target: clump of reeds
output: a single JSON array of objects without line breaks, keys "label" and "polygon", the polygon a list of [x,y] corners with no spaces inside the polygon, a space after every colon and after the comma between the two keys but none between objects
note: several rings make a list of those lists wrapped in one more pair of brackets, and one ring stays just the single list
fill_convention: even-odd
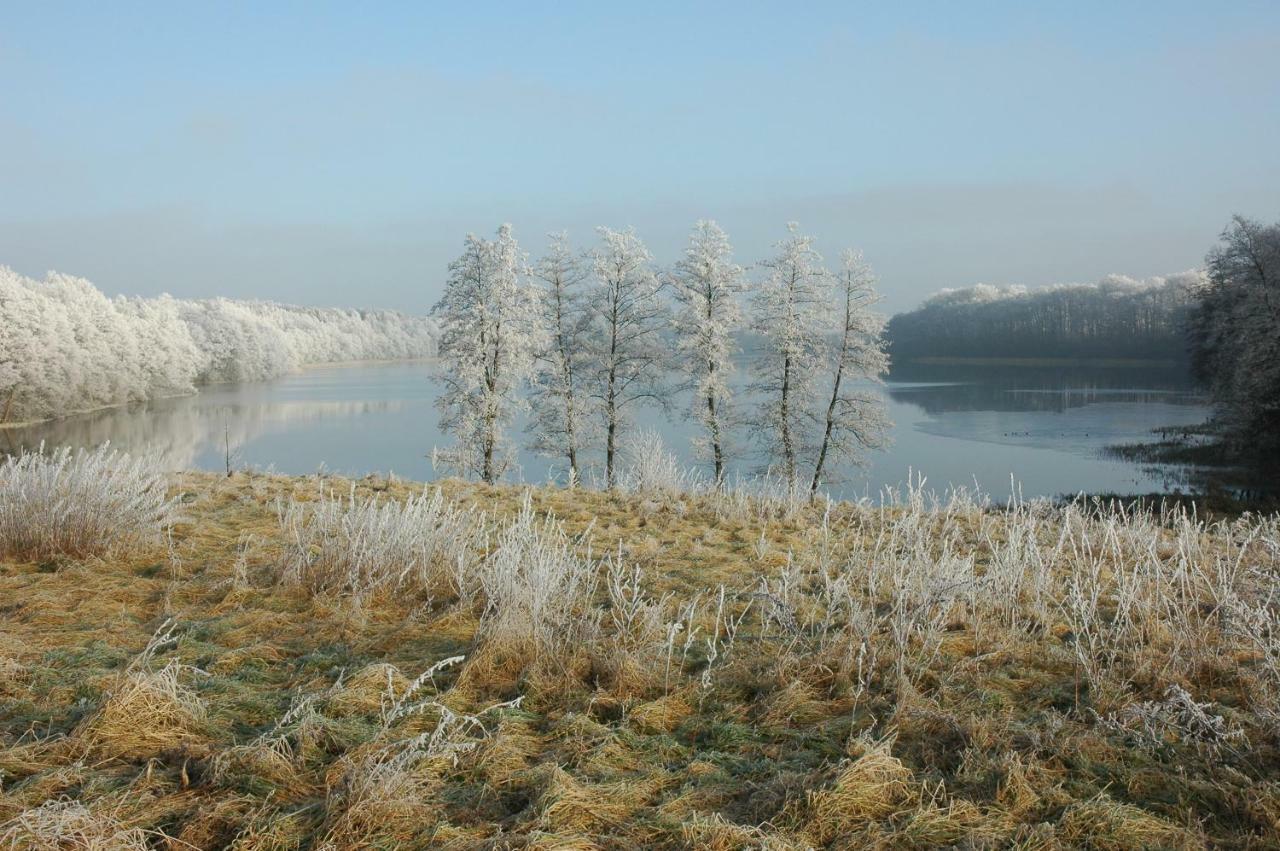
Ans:
[{"label": "clump of reeds", "polygon": [[438,489],[412,496],[402,502],[358,496],[354,484],[346,499],[323,490],[314,501],[292,501],[279,507],[279,522],[289,541],[284,564],[284,576],[317,594],[346,595],[362,598],[407,590],[431,594],[462,593],[461,585],[483,525],[471,512],[453,505]]},{"label": "clump of reeds", "polygon": [[103,445],[93,450],[62,448],[51,451],[23,452],[0,461],[0,556],[34,561],[60,555],[76,558],[105,555],[141,543],[158,540],[175,519],[175,501],[168,497],[165,476],[155,461],[147,457],[132,457]]},{"label": "clump of reeds", "polygon": [[[598,564],[591,558],[585,535],[573,540],[553,515],[538,520],[527,493],[519,513],[499,530],[494,548],[478,567],[478,581],[485,605],[478,633],[489,650],[549,658],[569,656],[571,648],[583,646],[594,632],[600,616],[588,606],[599,580]],[[588,549],[579,555],[578,548]]]}]

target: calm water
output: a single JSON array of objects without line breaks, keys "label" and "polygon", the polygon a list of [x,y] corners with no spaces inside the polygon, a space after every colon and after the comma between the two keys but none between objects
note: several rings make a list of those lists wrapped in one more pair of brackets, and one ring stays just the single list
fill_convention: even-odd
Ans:
[{"label": "calm water", "polygon": [[[899,371],[882,390],[894,425],[892,448],[872,456],[865,470],[848,470],[832,490],[844,496],[877,495],[884,486],[899,486],[913,472],[925,475],[932,486],[974,485],[1000,499],[1008,495],[1012,475],[1026,496],[1089,492],[1135,493],[1166,489],[1171,475],[1105,456],[1105,446],[1148,439],[1153,428],[1202,422],[1208,411],[1177,372],[1122,370],[1058,370],[934,367]],[[0,430],[0,448],[11,451],[40,444],[84,446],[107,442],[132,452],[157,451],[171,468],[222,469],[225,442],[230,442],[237,463],[297,475],[323,469],[351,475],[390,471],[412,479],[431,479],[430,447],[447,443],[438,430],[430,363],[318,367],[269,383],[209,387],[194,396],[152,402],[20,429]],[[638,421],[659,429],[672,448],[688,460],[692,424],[643,410]],[[522,452],[519,458],[525,480],[542,482],[562,472],[559,464]],[[751,473],[756,462],[745,460],[739,470]]]}]

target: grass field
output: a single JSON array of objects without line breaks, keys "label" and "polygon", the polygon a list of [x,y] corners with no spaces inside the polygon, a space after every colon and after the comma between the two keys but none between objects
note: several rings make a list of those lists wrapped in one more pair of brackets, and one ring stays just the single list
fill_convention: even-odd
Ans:
[{"label": "grass field", "polygon": [[991,506],[969,495],[901,494],[898,506],[801,504],[781,496],[650,491],[622,494],[445,483],[439,496],[412,482],[192,474],[167,479],[169,515],[108,545],[59,553],[58,535],[20,535],[21,523],[59,525],[77,506],[28,498],[0,528],[0,848],[468,848],[1167,848],[1280,847],[1280,624],[1277,620],[1280,523],[1251,515],[1210,524],[1187,514],[1094,506]]}]

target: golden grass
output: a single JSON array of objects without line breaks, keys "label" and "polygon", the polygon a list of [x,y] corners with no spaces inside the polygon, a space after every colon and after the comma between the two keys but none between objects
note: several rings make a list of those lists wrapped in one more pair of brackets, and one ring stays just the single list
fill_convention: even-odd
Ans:
[{"label": "golden grass", "polygon": [[[1204,577],[1244,564],[1232,588],[1253,600],[1280,568],[1253,521],[1191,533],[1141,520],[1128,526],[1050,512],[1016,530],[1000,511],[876,509],[842,505],[790,508],[730,504],[706,493],[676,498],[444,482],[447,497],[496,523],[517,515],[527,494],[534,513],[556,515],[571,539],[591,527],[593,559],[606,553],[642,570],[629,590],[609,590],[608,565],[582,611],[592,622],[532,643],[485,641],[483,594],[463,600],[427,587],[358,600],[311,593],[288,581],[289,545],[277,520],[276,500],[314,499],[315,478],[186,474],[171,483],[184,517],[165,544],[142,544],[107,557],[0,564],[0,849],[234,848],[243,851],[381,848],[880,848],[919,847],[1115,848],[1280,847],[1280,739],[1265,644],[1245,644],[1201,593],[1155,616],[1136,609],[1126,627],[1107,584],[1097,628],[1110,632],[1088,654],[1056,573],[1045,578],[1046,600],[1029,581],[1003,595],[964,592],[937,603],[946,587],[894,564],[971,565],[977,582],[1006,582],[1007,552],[1031,526],[1042,555],[1051,552],[1066,523],[1080,559],[1099,558],[1103,584],[1122,580],[1139,595],[1156,593],[1123,570],[1155,558],[1169,574]],[[1208,747],[1183,735],[1140,739],[1142,711],[1176,683],[1232,734]],[[424,492],[421,484],[366,478],[356,492],[396,501]],[[1112,710],[1125,712],[1125,726],[1104,723]],[[1077,555],[1065,544],[1052,571]],[[465,660],[419,676],[456,655]]]},{"label": "golden grass", "polygon": [[198,695],[180,681],[185,666],[172,660],[159,670],[135,670],[126,672],[112,687],[98,712],[90,717],[75,733],[97,755],[108,758],[145,759],[171,751],[198,748],[202,741],[206,717],[205,705]]},{"label": "golden grass", "polygon": [[81,851],[147,851],[150,847],[148,832],[136,827],[127,827],[109,813],[94,812],[79,802],[67,800],[51,800],[37,807],[23,811],[6,823],[0,825],[0,846],[15,851],[61,851],[66,848]]},{"label": "golden grass", "polygon": [[863,753],[840,770],[830,788],[810,793],[806,829],[816,843],[826,844],[840,837],[864,830],[873,824],[906,810],[916,800],[918,793],[911,770],[891,754],[892,739],[862,743]]}]

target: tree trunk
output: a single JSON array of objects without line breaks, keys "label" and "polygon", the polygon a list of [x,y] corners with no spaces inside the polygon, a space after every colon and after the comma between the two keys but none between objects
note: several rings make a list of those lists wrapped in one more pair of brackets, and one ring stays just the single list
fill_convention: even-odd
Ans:
[{"label": "tree trunk", "polygon": [[612,403],[610,403],[610,410],[608,417],[606,444],[606,481],[607,489],[613,489],[614,485],[615,436],[616,430],[616,424],[613,418],[612,407]]},{"label": "tree trunk", "polygon": [[852,325],[853,309],[853,280],[845,280],[845,307],[844,326],[837,358],[832,392],[826,413],[824,434],[810,486],[810,499],[815,496],[820,483],[835,423],[834,413],[839,399],[843,370],[850,346],[850,329]]},{"label": "tree trunk", "polygon": [[724,464],[720,428],[716,410],[715,398],[714,394],[709,393],[706,400],[708,410],[713,452],[716,483],[718,487],[723,481],[724,475]]},{"label": "tree trunk", "polygon": [[607,489],[612,490],[614,486],[615,447],[617,424],[617,403],[616,394],[618,337],[619,331],[619,311],[618,304],[619,296],[615,288],[610,320],[610,345],[609,370],[606,403],[607,432],[606,441],[606,481]]},{"label": "tree trunk", "polygon": [[817,459],[813,477],[811,482],[810,493],[811,498],[816,494],[821,478],[834,425],[834,411],[838,400],[842,376],[844,351],[842,345],[841,362],[837,369],[834,381],[832,394],[827,410],[824,435]]},{"label": "tree trunk", "polygon": [[788,354],[784,359],[781,391],[780,412],[781,439],[783,452],[784,470],[789,488],[796,475],[795,455],[789,420],[789,407],[791,358]]}]

